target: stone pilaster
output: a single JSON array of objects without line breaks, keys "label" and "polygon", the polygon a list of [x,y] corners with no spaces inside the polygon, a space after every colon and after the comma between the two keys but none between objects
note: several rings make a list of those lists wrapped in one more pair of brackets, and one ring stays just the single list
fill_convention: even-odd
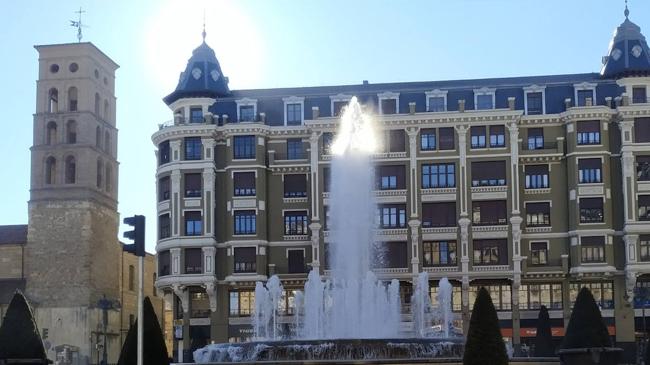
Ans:
[{"label": "stone pilaster", "polygon": [[321,133],[316,132],[312,132],[309,139],[310,145],[310,154],[311,196],[312,221],[319,221],[320,202],[319,175],[318,167],[319,155],[318,141]]},{"label": "stone pilaster", "polygon": [[466,134],[470,127],[461,125],[455,128],[458,135],[459,166],[458,171],[459,171],[459,175],[457,179],[458,185],[457,190],[458,188],[460,207],[460,213],[461,217],[468,217],[468,203],[467,180],[467,145]]},{"label": "stone pilaster", "polygon": [[460,233],[461,260],[461,270],[464,274],[469,272],[469,227],[470,221],[467,217],[463,217],[459,219]]},{"label": "stone pilaster", "polygon": [[215,259],[216,247],[202,247],[203,259],[203,265],[204,269],[203,271],[205,275],[215,275]]},{"label": "stone pilaster", "polygon": [[172,228],[172,236],[179,236],[181,231],[181,201],[182,197],[181,190],[181,175],[180,170],[176,169],[172,171],[170,179],[171,184],[170,193],[171,196],[170,201],[170,224]]},{"label": "stone pilaster", "polygon": [[311,236],[312,258],[312,268],[318,270],[320,266],[320,233],[321,227],[320,223],[314,222],[309,225],[312,234]]},{"label": "stone pilaster", "polygon": [[204,220],[204,235],[213,235],[214,231],[213,223],[214,221],[213,215],[214,209],[214,198],[215,176],[215,170],[212,168],[205,168],[203,172],[203,190],[204,210],[203,214]]},{"label": "stone pilaster", "polygon": [[468,331],[471,312],[471,309],[469,305],[469,275],[463,275],[462,278],[461,290],[462,312],[462,320],[463,332],[466,337]]},{"label": "stone pilaster", "polygon": [[415,218],[418,217],[418,197],[417,190],[418,182],[417,159],[417,154],[418,146],[417,139],[420,129],[417,127],[411,127],[406,129],[409,140],[409,165],[410,173],[406,176],[410,176],[409,181],[406,186],[409,187],[409,196],[411,209],[410,214],[411,218]]},{"label": "stone pilaster", "polygon": [[420,240],[419,229],[421,224],[420,220],[413,219],[408,222],[410,228],[411,238],[412,256],[411,261],[412,269],[412,273],[415,277],[419,272],[419,263],[420,265],[419,254]]},{"label": "stone pilaster", "polygon": [[171,248],[170,251],[172,266],[171,275],[180,275],[181,273],[181,249],[179,248]]},{"label": "stone pilaster", "polygon": [[174,161],[172,162],[178,161],[182,159],[181,146],[181,140],[173,140],[171,141],[170,142],[170,161]]}]

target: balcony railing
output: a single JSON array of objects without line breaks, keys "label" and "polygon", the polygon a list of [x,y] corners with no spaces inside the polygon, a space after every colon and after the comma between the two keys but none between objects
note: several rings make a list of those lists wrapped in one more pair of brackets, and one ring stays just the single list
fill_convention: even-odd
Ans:
[{"label": "balcony railing", "polygon": [[305,160],[309,158],[309,156],[306,151],[293,152],[289,153],[285,152],[278,152],[276,151],[274,155],[275,159],[275,161],[282,160],[282,161],[289,160]]},{"label": "balcony railing", "polygon": [[540,144],[531,142],[531,143],[526,142],[522,142],[521,145],[521,150],[525,151],[540,150],[553,150],[557,149],[558,145],[557,141],[552,141],[554,142],[545,142]]}]

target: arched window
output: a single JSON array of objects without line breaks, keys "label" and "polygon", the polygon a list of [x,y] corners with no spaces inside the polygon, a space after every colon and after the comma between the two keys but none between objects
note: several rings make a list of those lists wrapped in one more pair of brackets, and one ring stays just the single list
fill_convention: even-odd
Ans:
[{"label": "arched window", "polygon": [[57,113],[58,111],[58,90],[55,88],[51,88],[48,93],[48,112],[53,113]]},{"label": "arched window", "polygon": [[52,121],[51,121],[47,124],[46,133],[46,143],[47,145],[51,145],[56,144],[57,140],[57,126],[56,122]]},{"label": "arched window", "polygon": [[96,146],[97,148],[101,148],[101,129],[98,125],[96,128]]},{"label": "arched window", "polygon": [[75,87],[70,87],[68,90],[68,101],[69,111],[77,111],[78,109],[78,95],[77,88]]},{"label": "arched window", "polygon": [[48,184],[53,184],[55,183],[56,171],[56,160],[54,157],[51,156],[46,159],[45,183]]},{"label": "arched window", "polygon": [[97,171],[96,173],[97,177],[96,182],[97,188],[99,188],[101,189],[103,182],[103,170],[104,168],[103,163],[101,159],[98,159],[97,162]]},{"label": "arched window", "polygon": [[106,152],[106,153],[110,155],[111,153],[111,140],[109,131],[105,131],[104,140],[104,149]]},{"label": "arched window", "polygon": [[110,109],[108,100],[105,100],[104,103],[104,120],[108,120],[110,119],[109,115]]},{"label": "arched window", "polygon": [[71,144],[73,144],[77,142],[77,130],[76,123],[74,120],[70,120],[67,122],[66,129],[66,143]]},{"label": "arched window", "polygon": [[74,184],[76,181],[76,165],[75,158],[72,156],[68,156],[65,161],[65,183],[68,184]]},{"label": "arched window", "polygon": [[98,117],[100,114],[100,97],[98,93],[96,93],[95,96],[95,102],[94,107],[95,113]]},{"label": "arched window", "polygon": [[106,180],[105,184],[106,190],[107,192],[111,192],[112,188],[112,171],[111,167],[107,162],[106,167],[106,174],[105,178]]}]

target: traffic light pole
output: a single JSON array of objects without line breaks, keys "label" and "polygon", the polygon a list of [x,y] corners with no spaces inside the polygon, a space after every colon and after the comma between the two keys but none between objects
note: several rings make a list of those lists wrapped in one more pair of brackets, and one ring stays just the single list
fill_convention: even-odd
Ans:
[{"label": "traffic light pole", "polygon": [[133,244],[126,244],[122,246],[124,251],[132,253],[138,257],[138,283],[138,304],[137,337],[137,365],[143,365],[143,327],[144,321],[143,308],[144,292],[143,294],[144,272],[145,240],[145,217],[141,215],[137,215],[124,218],[123,222],[128,225],[133,227],[133,231],[124,231],[123,237],[133,240]]},{"label": "traffic light pole", "polygon": [[137,332],[138,330],[137,339],[137,365],[143,365],[143,324],[144,320],[143,311],[143,303],[144,295],[143,291],[144,273],[144,258],[141,256],[138,257],[139,267],[138,302],[138,319],[137,323],[138,325]]}]

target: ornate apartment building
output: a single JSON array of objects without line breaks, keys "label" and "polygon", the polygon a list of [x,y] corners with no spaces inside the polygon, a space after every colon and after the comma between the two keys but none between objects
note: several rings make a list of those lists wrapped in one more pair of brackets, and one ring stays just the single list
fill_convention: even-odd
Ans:
[{"label": "ornate apartment building", "polygon": [[290,323],[295,291],[301,289],[311,268],[327,274],[329,176],[331,156],[328,149],[336,132],[341,110],[354,95],[372,112],[383,137],[383,149],[376,154],[377,240],[383,243],[386,254],[375,269],[380,279],[400,279],[406,313],[414,276],[423,271],[430,273],[432,298],[440,278],[447,276],[454,285],[453,306],[461,325],[466,329],[477,288],[487,286],[499,313],[503,335],[517,346],[534,337],[539,306],[549,307],[554,336],[563,336],[578,289],[589,286],[618,345],[632,350],[643,326],[641,314],[645,291],[637,288],[650,286],[650,51],[639,27],[630,21],[626,19],[617,29],[600,73],[469,80],[376,84],[247,90],[230,90],[213,50],[204,41],[192,54],[174,92],[164,98],[175,119],[162,125],[152,138],[157,150],[158,254],[158,287],[173,304],[176,329],[175,350],[195,348],[210,341],[241,341],[251,336],[250,315],[254,308],[254,282],[278,274],[286,290],[283,308]]}]

